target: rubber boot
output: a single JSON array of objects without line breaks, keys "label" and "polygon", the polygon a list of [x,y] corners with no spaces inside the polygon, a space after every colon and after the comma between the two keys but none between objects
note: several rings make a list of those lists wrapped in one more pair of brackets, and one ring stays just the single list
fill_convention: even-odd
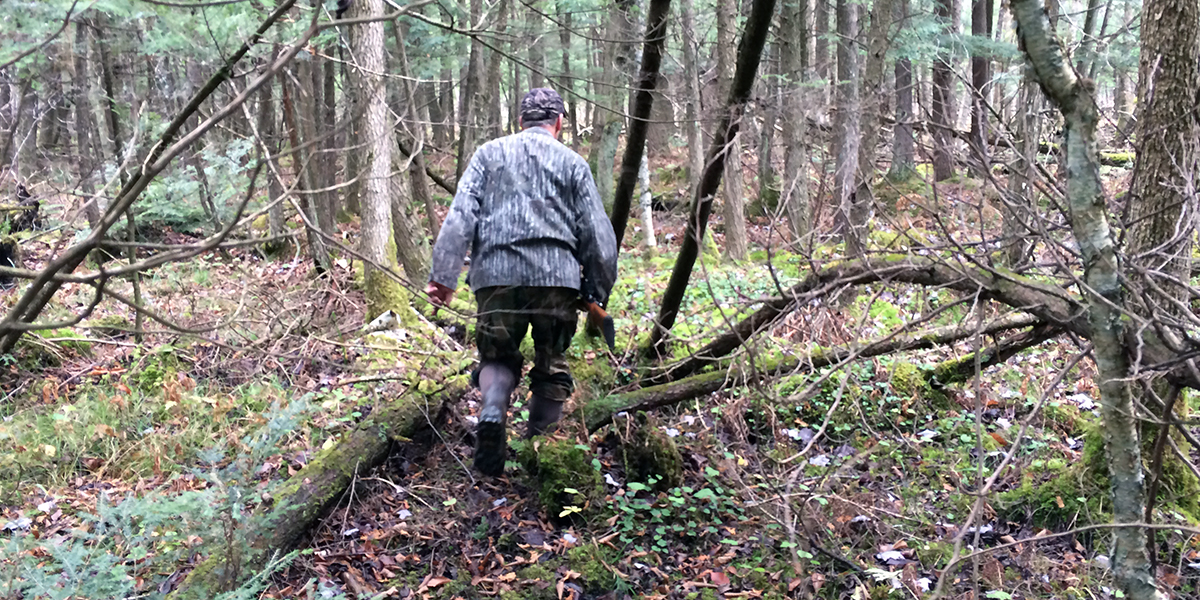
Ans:
[{"label": "rubber boot", "polygon": [[476,445],[474,457],[474,468],[485,475],[494,476],[502,475],[506,459],[507,443],[506,425],[509,400],[516,385],[516,375],[507,367],[499,364],[491,363],[480,367],[478,380],[482,396],[482,402],[476,432]]},{"label": "rubber boot", "polygon": [[525,435],[526,439],[545,433],[560,419],[564,402],[545,398],[535,395],[531,399],[529,411],[528,427]]}]

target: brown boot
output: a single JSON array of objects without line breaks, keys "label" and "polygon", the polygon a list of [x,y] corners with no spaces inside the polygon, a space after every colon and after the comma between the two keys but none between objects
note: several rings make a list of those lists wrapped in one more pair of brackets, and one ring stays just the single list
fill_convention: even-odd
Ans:
[{"label": "brown boot", "polygon": [[564,401],[553,400],[534,395],[531,400],[529,411],[528,427],[525,435],[526,439],[552,431],[554,426],[561,417]]},{"label": "brown boot", "polygon": [[479,372],[479,387],[483,396],[476,432],[476,447],[474,457],[474,467],[481,473],[491,476],[502,475],[506,459],[507,443],[506,424],[509,399],[516,385],[516,376],[508,367],[495,363],[481,365]]}]

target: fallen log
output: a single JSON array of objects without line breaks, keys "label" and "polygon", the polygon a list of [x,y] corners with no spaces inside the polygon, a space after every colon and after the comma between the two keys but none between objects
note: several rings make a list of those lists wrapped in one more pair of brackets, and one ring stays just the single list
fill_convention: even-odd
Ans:
[{"label": "fallen log", "polygon": [[[866,358],[906,351],[925,349],[949,344],[969,338],[977,334],[993,334],[1005,331],[1030,327],[1042,333],[1022,339],[1028,343],[1042,335],[1049,335],[1036,343],[1062,332],[1061,328],[1049,325],[1028,314],[1015,314],[979,328],[974,324],[959,324],[913,333],[898,332],[884,338],[861,345],[817,349],[807,353],[775,360],[735,373],[730,370],[715,371],[692,376],[679,380],[589,402],[583,406],[581,417],[590,434],[611,422],[618,413],[657,409],[715,392],[727,387],[739,387],[788,375],[808,373],[854,358]],[[1012,352],[1016,345],[1007,350]]]},{"label": "fallen log", "polygon": [[955,265],[925,257],[901,255],[886,255],[870,259],[838,262],[816,271],[790,289],[782,296],[767,300],[762,307],[683,361],[648,379],[648,385],[658,385],[690,376],[718,362],[748,340],[803,304],[843,287],[883,282],[905,283],[948,288],[967,293],[977,293],[1032,315],[1038,319],[1086,337],[1090,330],[1077,299],[1065,290],[1013,274],[986,271],[978,268]]},{"label": "fallen log", "polygon": [[238,587],[242,582],[257,574],[274,556],[281,556],[297,547],[325,513],[340,498],[357,474],[368,471],[383,463],[395,441],[408,441],[427,428],[443,403],[457,399],[467,388],[465,377],[455,376],[441,389],[427,395],[412,389],[386,406],[378,409],[326,451],[321,452],[277,490],[272,500],[260,506],[257,517],[250,521],[255,529],[249,547],[235,551],[236,559],[230,562],[225,555],[211,555],[196,567],[169,597],[175,600],[205,600]]}]

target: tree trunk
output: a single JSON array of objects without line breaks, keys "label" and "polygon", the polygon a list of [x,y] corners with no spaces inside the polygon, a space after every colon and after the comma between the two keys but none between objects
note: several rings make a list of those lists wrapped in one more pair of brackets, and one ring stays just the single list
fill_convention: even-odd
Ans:
[{"label": "tree trunk", "polygon": [[[725,257],[732,260],[745,260],[748,249],[746,245],[746,220],[745,197],[742,181],[742,138],[735,136],[730,140],[730,146],[725,157]],[[733,77],[734,58],[737,23],[737,0],[717,0],[716,5],[716,78],[716,89],[719,97],[727,97]]]},{"label": "tree trunk", "polygon": [[757,204],[765,211],[769,211],[772,206],[777,203],[779,191],[775,176],[774,161],[775,132],[781,97],[779,78],[780,73],[778,69],[780,44],[777,37],[770,50],[774,60],[768,60],[769,65],[774,65],[771,76],[763,82],[764,108],[762,126],[759,133],[757,178],[758,182]]},{"label": "tree trunk", "polygon": [[669,11],[670,0],[651,0],[647,17],[645,41],[642,53],[642,62],[636,86],[630,97],[631,115],[624,156],[622,160],[620,176],[614,195],[611,220],[619,249],[625,232],[639,171],[642,166],[655,88],[658,82],[663,49],[666,37],[666,22]]},{"label": "tree trunk", "polygon": [[[1123,146],[1127,143],[1133,132],[1131,126],[1132,111],[1129,106],[1128,92],[1129,84],[1128,69],[1118,62],[1114,67],[1115,84],[1114,95],[1114,110],[1117,122],[1117,142]],[[1131,8],[1132,0],[1122,0],[1122,23],[1129,23],[1132,16]],[[1118,52],[1129,49],[1123,48],[1124,44],[1114,44],[1114,50]]]},{"label": "tree trunk", "polygon": [[1033,248],[1032,231],[1028,223],[1036,217],[1035,208],[1036,189],[1033,184],[1037,175],[1036,162],[1039,147],[1040,123],[1037,112],[1040,105],[1040,93],[1034,73],[1027,70],[1020,86],[1016,116],[1017,158],[1009,175],[1007,195],[1003,207],[1003,243],[1006,266],[1015,269],[1025,262]]},{"label": "tree trunk", "polygon": [[[933,161],[934,181],[938,182],[946,180],[954,176],[953,128],[955,123],[954,112],[953,75],[950,63],[952,50],[947,45],[940,48],[940,56],[934,60],[932,79],[931,123],[933,142]],[[950,37],[954,32],[952,18],[955,8],[954,0],[937,0],[936,14],[946,34],[942,37]]]},{"label": "tree trunk", "polygon": [[[484,98],[487,98],[480,107],[479,113],[486,116],[486,122],[483,131],[490,140],[504,135],[504,124],[502,107],[503,101],[501,90],[502,67],[504,63],[504,56],[503,51],[490,51],[487,63]],[[510,8],[510,0],[500,0],[496,8],[497,18],[494,27],[495,35],[502,40],[506,34]]]},{"label": "tree trunk", "polygon": [[412,202],[414,206],[422,206],[425,210],[431,236],[436,239],[440,230],[440,222],[436,210],[436,206],[427,181],[424,142],[425,129],[417,107],[417,101],[405,46],[405,30],[399,21],[393,21],[401,78],[400,85],[403,90],[409,129],[412,140],[412,155],[408,163]]},{"label": "tree trunk", "polygon": [[[895,63],[895,124],[893,129],[892,160],[888,175],[889,180],[898,181],[909,180],[915,173],[915,165],[913,127],[913,94],[914,86],[911,60],[905,57],[898,57]],[[896,0],[895,6],[897,21],[901,23],[901,27],[907,26],[911,0]]]},{"label": "tree trunk", "polygon": [[1169,280],[1187,281],[1190,267],[1192,228],[1195,206],[1190,190],[1196,174],[1197,140],[1200,136],[1194,103],[1200,88],[1200,5],[1186,0],[1145,0],[1142,11],[1136,134],[1137,157],[1130,190],[1129,253],[1135,263],[1162,278],[1160,285],[1183,300],[1187,294]]},{"label": "tree trunk", "polygon": [[[455,174],[456,181],[460,178],[475,150],[477,137],[476,110],[481,111],[485,108],[475,106],[475,97],[481,91],[484,66],[484,47],[479,40],[472,38],[468,57],[466,73],[460,86],[458,115],[459,133]],[[482,10],[482,0],[469,0],[469,11],[470,22],[473,26],[480,21]]]},{"label": "tree trunk", "polygon": [[[723,218],[725,244],[724,251],[726,258],[740,262],[746,258],[748,250],[742,163],[741,141],[739,135],[729,139],[729,146],[725,158],[725,169]],[[727,97],[734,74],[735,48],[737,12],[737,0],[717,0],[717,53],[718,97]]]},{"label": "tree trunk", "polygon": [[808,186],[809,182],[809,170],[807,150],[805,143],[808,109],[806,99],[807,91],[803,86],[807,69],[807,53],[808,39],[806,23],[807,19],[808,0],[786,0],[781,9],[779,32],[777,40],[780,50],[780,70],[783,77],[782,104],[782,132],[785,156],[784,174],[786,178],[781,185],[781,201],[785,207],[792,235],[798,241],[809,235],[811,229]]},{"label": "tree trunk", "polygon": [[358,87],[353,80],[349,63],[344,61],[341,66],[344,93],[343,110],[343,122],[348,131],[346,147],[350,150],[346,153],[343,179],[345,184],[341,206],[346,215],[358,215],[362,212],[360,199],[363,182],[363,168],[360,162],[362,137],[360,128],[362,104],[358,94]]},{"label": "tree trunk", "polygon": [[[123,135],[121,122],[117,112],[117,101],[115,93],[115,80],[112,57],[107,37],[108,23],[102,16],[95,24],[97,33],[96,46],[99,52],[101,71],[101,80],[104,99],[103,112],[107,126],[116,167],[120,170],[124,160]],[[123,182],[125,178],[122,171],[117,177]]]},{"label": "tree trunk", "polygon": [[[283,202],[279,201],[283,194],[283,187],[276,174],[281,173],[276,157],[281,146],[276,129],[276,118],[272,85],[264,85],[259,94],[259,110],[257,122],[258,134],[261,138],[265,156],[270,163],[268,170],[268,200],[270,204],[268,211],[268,235],[273,238],[284,235],[286,228]],[[268,254],[279,254],[289,246],[287,240],[279,239],[264,244]]]},{"label": "tree trunk", "polygon": [[[1200,131],[1194,104],[1200,89],[1200,7],[1194,2],[1174,0],[1147,0],[1143,5],[1141,24],[1141,45],[1135,142],[1137,150],[1129,197],[1128,255],[1137,272],[1131,276],[1138,312],[1168,326],[1144,334],[1180,338],[1188,335],[1186,328],[1177,325],[1188,310],[1189,290],[1197,203],[1193,191],[1197,167]],[[1142,404],[1153,407],[1152,394],[1167,398],[1171,385],[1161,377],[1150,381],[1150,393],[1142,393]],[[1173,417],[1185,421],[1189,419],[1188,402],[1174,402]],[[1148,425],[1144,429],[1147,435],[1159,429]],[[1149,548],[1153,562],[1155,548]]]},{"label": "tree trunk", "polygon": [[708,151],[703,176],[694,196],[689,223],[670,280],[664,294],[650,342],[649,350],[661,358],[666,355],[667,335],[673,325],[688,285],[711,212],[713,198],[721,181],[726,154],[732,140],[736,137],[744,109],[751,92],[774,10],[775,0],[752,0],[751,12],[747,19],[742,40],[738,47],[737,69],[720,123],[717,129],[718,135],[713,141]]},{"label": "tree trunk", "polygon": [[571,41],[572,15],[569,8],[564,6],[566,0],[558,0],[556,6],[562,23],[559,29],[559,38],[561,49],[561,60],[562,76],[560,86],[566,105],[568,125],[570,133],[570,147],[577,152],[580,146],[579,133],[580,125],[576,99],[575,82],[572,74],[570,57]]},{"label": "tree trunk", "polygon": [[[289,142],[291,147],[290,160],[295,179],[295,188],[300,208],[307,220],[313,227],[305,226],[310,257],[314,265],[314,270],[318,275],[328,272],[332,264],[326,241],[320,236],[319,222],[311,201],[310,188],[307,165],[300,150],[302,143],[295,102],[290,77],[280,77],[282,105]],[[357,154],[358,150],[352,150],[351,154]],[[352,176],[362,176],[357,173]]]},{"label": "tree trunk", "polygon": [[94,197],[95,189],[92,180],[96,167],[95,156],[92,149],[91,137],[94,126],[91,99],[91,84],[88,67],[88,26],[84,21],[76,22],[74,46],[74,73],[73,83],[75,114],[75,127],[78,155],[77,163],[80,188],[84,195],[85,206],[84,211],[90,227],[95,227],[100,218],[99,198]]},{"label": "tree trunk", "polygon": [[653,196],[649,176],[648,157],[643,154],[638,176],[641,192],[639,202],[642,215],[642,223],[646,248],[653,251],[657,245],[654,226],[652,200]]},{"label": "tree trunk", "polygon": [[683,52],[684,69],[683,74],[684,84],[684,123],[688,155],[687,170],[689,195],[694,194],[704,167],[703,162],[704,155],[702,143],[700,119],[701,101],[698,60],[695,36],[694,11],[693,0],[680,0],[680,35]]},{"label": "tree trunk", "polygon": [[[813,66],[816,71],[817,78],[826,81],[833,80],[832,62],[829,49],[830,29],[830,0],[815,0],[814,15],[814,28],[813,32],[815,39],[813,58]],[[823,92],[822,96],[827,100],[828,94]]]},{"label": "tree trunk", "polygon": [[526,30],[524,39],[527,43],[528,57],[530,71],[529,82],[529,89],[545,87],[545,59],[543,19],[535,2],[531,2],[526,8]]},{"label": "tree trunk", "polygon": [[990,168],[987,143],[988,137],[988,120],[985,103],[987,97],[985,88],[990,78],[990,58],[982,43],[986,39],[991,39],[992,0],[972,0],[972,34],[976,40],[976,49],[971,58],[972,79],[971,118],[970,140],[973,170],[975,177],[982,179],[986,177]]},{"label": "tree trunk", "polygon": [[609,50],[605,53],[610,62],[604,68],[606,90],[599,96],[601,105],[595,108],[596,113],[593,129],[594,141],[588,158],[592,168],[598,191],[606,209],[611,214],[614,198],[614,185],[613,176],[615,157],[624,120],[625,94],[632,58],[633,21],[630,12],[634,7],[634,0],[616,0],[615,10],[609,11],[609,22],[605,37],[614,41],[607,44]]},{"label": "tree trunk", "polygon": [[1084,24],[1080,42],[1077,52],[1078,59],[1076,63],[1076,69],[1078,73],[1085,74],[1089,72],[1093,57],[1096,40],[1097,15],[1100,7],[1100,0],[1087,0]]},{"label": "tree trunk", "polygon": [[836,10],[838,39],[837,48],[837,108],[835,132],[835,158],[834,201],[837,207],[839,232],[844,243],[847,256],[860,256],[864,248],[863,230],[856,201],[855,178],[857,174],[857,162],[861,138],[858,85],[858,64],[854,42],[857,37],[857,5],[848,0],[837,0]]},{"label": "tree trunk", "polygon": [[879,143],[882,124],[881,102],[884,97],[884,65],[889,43],[889,32],[893,14],[893,0],[877,0],[873,6],[868,37],[868,49],[862,82],[861,105],[861,142],[859,149],[857,163],[856,189],[850,206],[849,221],[855,231],[863,231],[874,208],[873,181],[875,176],[876,150]]},{"label": "tree trunk", "polygon": [[328,233],[336,231],[336,222],[333,211],[334,202],[330,188],[333,183],[329,161],[333,154],[332,138],[325,129],[325,114],[327,107],[324,98],[324,70],[334,67],[314,52],[308,66],[309,93],[302,93],[304,111],[300,115],[304,132],[304,138],[314,144],[314,148],[309,151],[309,161],[308,168],[311,172],[309,177],[314,193],[311,199],[321,230]]},{"label": "tree trunk", "polygon": [[[392,154],[395,147],[383,75],[387,72],[384,49],[384,23],[379,21],[355,25],[352,31],[352,45],[357,63],[354,74],[358,88],[358,97],[363,106],[360,128],[365,179],[362,184],[360,252],[364,258],[364,282],[367,298],[366,322],[389,310],[401,316],[400,321],[408,321],[405,315],[416,316],[409,304],[407,291],[384,271],[396,266],[397,242],[394,236],[392,219]],[[351,4],[351,18],[378,17],[384,14],[384,0],[358,0]],[[419,277],[422,273],[408,272],[410,278]]]},{"label": "tree trunk", "polygon": [[[1124,340],[1122,283],[1113,237],[1107,219],[1094,137],[1097,115],[1089,83],[1078,81],[1062,53],[1059,41],[1050,35],[1047,17],[1036,0],[1013,0],[1012,5],[1023,47],[1043,89],[1064,115],[1067,133],[1067,199],[1072,229],[1082,255],[1085,290],[1101,397],[1100,410],[1112,485],[1113,515],[1116,523],[1139,523],[1145,508],[1144,481],[1135,408],[1130,391],[1131,371]],[[1146,549],[1147,532],[1140,527],[1115,528],[1111,565],[1115,581],[1129,600],[1157,600],[1165,597],[1156,588]],[[1161,24],[1178,27],[1179,23],[1173,20]],[[1143,30],[1154,26],[1143,20]]]},{"label": "tree trunk", "polygon": [[[322,150],[319,160],[319,179],[321,186],[329,189],[325,194],[325,212],[332,231],[336,229],[336,220],[342,209],[337,190],[337,157],[341,152],[342,145],[338,142],[337,127],[336,74],[335,64],[327,59],[323,60],[322,105],[320,115],[320,130],[325,137],[320,146]],[[332,55],[334,49],[331,45],[325,49]]]}]

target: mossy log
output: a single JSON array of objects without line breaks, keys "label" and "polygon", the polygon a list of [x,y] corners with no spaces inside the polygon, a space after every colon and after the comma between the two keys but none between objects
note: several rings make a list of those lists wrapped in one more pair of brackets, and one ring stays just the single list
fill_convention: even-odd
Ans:
[{"label": "mossy log", "polygon": [[979,328],[972,324],[953,325],[920,332],[899,333],[861,345],[817,349],[811,352],[779,359],[765,361],[754,369],[712,371],[618,395],[598,399],[583,405],[581,417],[590,433],[612,422],[614,416],[621,413],[655,409],[672,405],[718,391],[727,387],[739,387],[781,376],[813,371],[836,364],[851,358],[866,358],[905,351],[925,349],[948,344],[980,334],[992,334],[1004,331],[1029,327],[1039,330],[1046,326],[1030,315],[1016,314]]},{"label": "mossy log", "polygon": [[936,287],[943,287],[970,294],[978,293],[1028,313],[1040,320],[1085,337],[1091,332],[1077,299],[1065,290],[1010,273],[953,265],[930,258],[896,254],[861,260],[836,262],[816,271],[778,297],[766,301],[763,306],[685,360],[648,379],[649,384],[656,385],[682,379],[715,364],[741,346],[754,335],[768,328],[782,317],[815,298],[822,297],[844,287],[883,282],[905,283]]},{"label": "mossy log", "polygon": [[237,588],[241,583],[258,573],[273,557],[285,554],[298,546],[323,515],[341,496],[356,475],[373,469],[386,459],[394,441],[407,441],[427,427],[443,403],[458,398],[465,392],[467,384],[464,377],[455,377],[440,390],[428,395],[412,390],[376,411],[327,450],[322,452],[278,489],[272,501],[261,506],[257,518],[252,520],[254,528],[249,546],[231,561],[223,554],[212,555],[197,566],[170,596],[174,600],[207,600],[222,592]]}]

